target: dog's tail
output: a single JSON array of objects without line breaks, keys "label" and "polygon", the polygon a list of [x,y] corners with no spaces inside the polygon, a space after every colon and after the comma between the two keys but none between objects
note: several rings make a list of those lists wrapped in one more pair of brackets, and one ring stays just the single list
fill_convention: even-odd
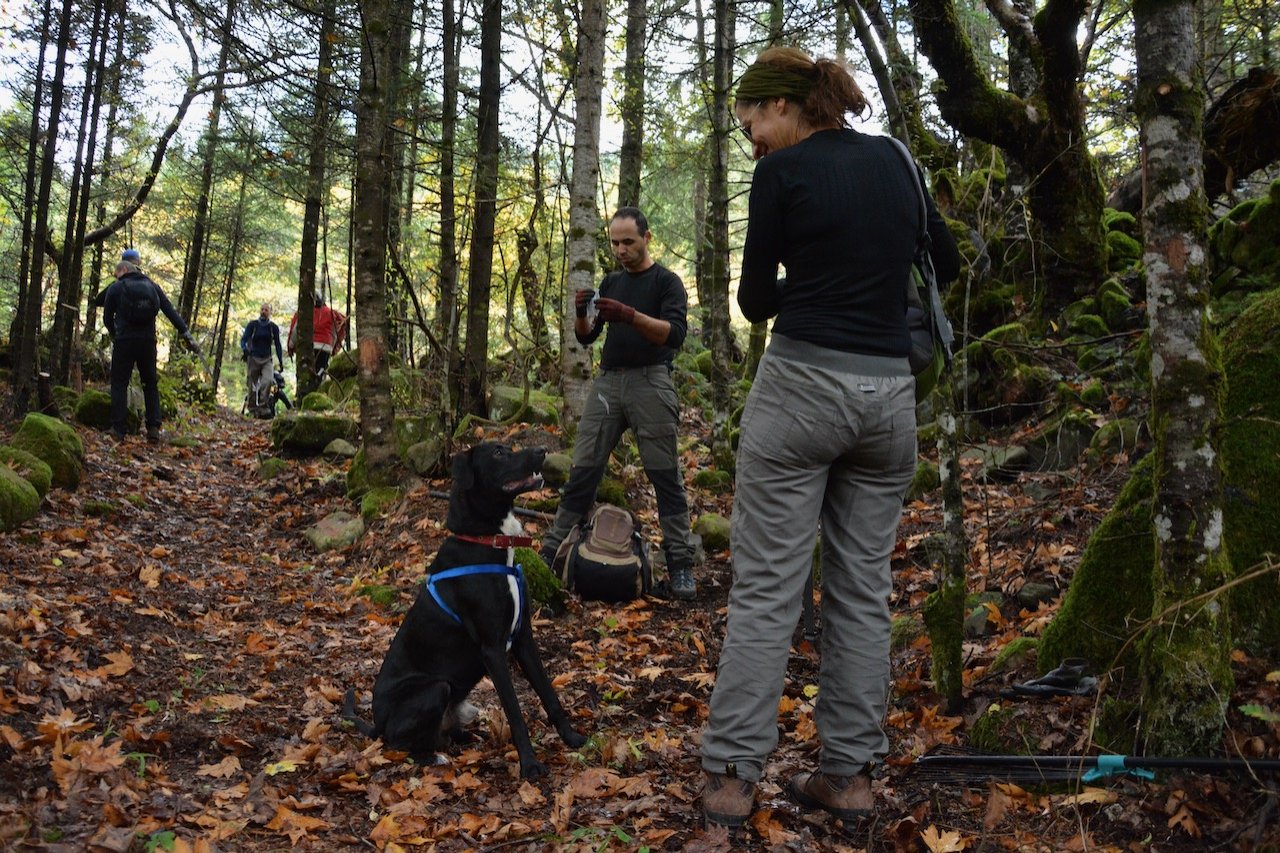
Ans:
[{"label": "dog's tail", "polygon": [[348,689],[345,695],[342,710],[342,718],[352,724],[362,734],[368,737],[376,737],[375,726],[367,722],[358,716],[355,706],[355,689]]}]

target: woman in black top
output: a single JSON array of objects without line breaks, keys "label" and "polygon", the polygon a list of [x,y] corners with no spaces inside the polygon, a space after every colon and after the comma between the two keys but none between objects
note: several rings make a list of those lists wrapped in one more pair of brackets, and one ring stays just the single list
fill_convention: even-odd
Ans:
[{"label": "woman in black top", "polygon": [[[887,753],[888,741],[880,724],[887,704],[891,580],[889,567],[903,496],[914,474],[916,459],[914,383],[907,360],[906,289],[920,225],[919,199],[912,176],[890,140],[851,130],[845,116],[865,111],[867,102],[845,66],[830,59],[814,60],[795,48],[770,48],[745,71],[736,93],[735,113],[758,161],[754,172],[738,300],[746,318],[755,322],[775,317],[771,338],[742,417],[732,529],[735,578],[729,599],[728,626],[701,751],[706,780],[702,802],[708,822],[737,827],[750,816],[756,783],[777,740],[777,708],[818,526],[822,533],[823,629],[820,682],[814,714],[822,746],[819,769],[792,777],[789,791],[799,803],[850,820],[872,814],[871,769]],[[953,280],[960,269],[955,243],[930,200],[928,218],[938,280]]]}]

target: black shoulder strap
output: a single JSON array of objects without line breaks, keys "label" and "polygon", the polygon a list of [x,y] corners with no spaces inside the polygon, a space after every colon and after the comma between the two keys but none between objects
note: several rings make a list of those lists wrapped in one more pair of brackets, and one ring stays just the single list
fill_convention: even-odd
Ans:
[{"label": "black shoulder strap", "polygon": [[937,338],[943,343],[945,360],[950,363],[954,340],[954,332],[944,310],[931,257],[931,240],[928,233],[928,206],[919,168],[906,145],[891,135],[886,137],[904,161],[916,189],[920,210],[920,233],[918,238],[915,262],[921,269],[922,276],[928,287],[932,318]]}]

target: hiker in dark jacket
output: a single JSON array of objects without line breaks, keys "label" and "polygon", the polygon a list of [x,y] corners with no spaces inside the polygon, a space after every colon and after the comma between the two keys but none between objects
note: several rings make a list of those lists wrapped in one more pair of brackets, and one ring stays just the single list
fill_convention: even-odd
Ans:
[{"label": "hiker in dark jacket", "polygon": [[143,274],[136,263],[122,260],[115,267],[116,280],[106,289],[103,310],[103,321],[112,341],[111,378],[111,432],[118,440],[126,436],[127,390],[132,373],[136,365],[143,388],[147,440],[154,443],[160,440],[161,413],[157,379],[157,355],[156,316],[162,312],[193,350],[198,352],[198,348],[186,324],[159,286]]},{"label": "hiker in dark jacket", "polygon": [[273,345],[281,374],[283,371],[283,353],[279,326],[271,320],[272,306],[268,303],[262,303],[259,317],[247,323],[239,343],[246,363],[246,388],[255,408],[265,405],[268,391],[273,379],[271,352]]}]

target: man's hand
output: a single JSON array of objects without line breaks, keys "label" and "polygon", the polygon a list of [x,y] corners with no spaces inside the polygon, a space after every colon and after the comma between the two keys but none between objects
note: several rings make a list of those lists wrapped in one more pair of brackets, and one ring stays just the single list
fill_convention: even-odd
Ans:
[{"label": "man's hand", "polygon": [[634,320],[636,312],[634,308],[616,300],[607,298],[599,298],[596,303],[600,318],[606,321],[627,324],[631,324]]},{"label": "man's hand", "polygon": [[193,352],[199,353],[200,351],[199,347],[194,337],[189,330],[182,335],[184,340]]},{"label": "man's hand", "polygon": [[595,296],[595,291],[591,289],[582,289],[575,292],[575,312],[577,317],[584,318],[586,317],[591,299]]}]

